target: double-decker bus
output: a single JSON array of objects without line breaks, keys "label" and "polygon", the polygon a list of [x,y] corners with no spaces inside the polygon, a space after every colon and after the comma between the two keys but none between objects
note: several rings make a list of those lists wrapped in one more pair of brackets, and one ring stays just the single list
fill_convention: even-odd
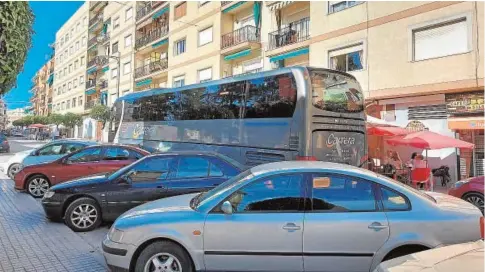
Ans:
[{"label": "double-decker bus", "polygon": [[253,165],[284,160],[320,160],[360,166],[367,154],[364,101],[360,85],[352,75],[327,69],[308,67],[290,67],[281,69],[237,76],[174,88],[156,89],[126,95],[117,99],[113,106],[114,119],[110,126],[111,141],[127,144],[141,145],[150,149],[162,151],[193,150],[210,150],[224,154],[246,165]]}]

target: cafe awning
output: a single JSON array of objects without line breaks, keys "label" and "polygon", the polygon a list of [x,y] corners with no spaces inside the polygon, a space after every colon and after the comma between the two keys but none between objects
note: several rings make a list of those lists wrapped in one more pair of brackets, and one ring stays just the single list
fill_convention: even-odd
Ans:
[{"label": "cafe awning", "polygon": [[448,118],[448,128],[452,130],[482,130],[485,128],[484,123],[484,117],[482,116],[475,116],[477,117],[456,118]]},{"label": "cafe awning", "polygon": [[247,2],[245,1],[240,1],[238,2],[223,10],[222,9],[222,13],[226,13],[237,8]]},{"label": "cafe awning", "polygon": [[309,53],[309,48],[307,47],[308,48],[303,48],[289,52],[279,55],[275,56],[270,58],[270,62],[275,62],[286,59],[295,57]]},{"label": "cafe awning", "polygon": [[251,53],[251,49],[245,49],[247,50],[243,50],[230,55],[225,56],[224,59],[225,60],[227,61],[232,60],[245,56],[249,55]]},{"label": "cafe awning", "polygon": [[152,78],[148,78],[148,79],[143,80],[135,83],[136,87],[138,87],[151,84],[152,80]]}]

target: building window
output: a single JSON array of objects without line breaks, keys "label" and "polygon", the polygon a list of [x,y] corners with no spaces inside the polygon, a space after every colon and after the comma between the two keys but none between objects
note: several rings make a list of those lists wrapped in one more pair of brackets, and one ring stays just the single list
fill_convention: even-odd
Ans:
[{"label": "building window", "polygon": [[133,14],[133,10],[131,7],[129,8],[125,11],[125,21],[126,21],[132,18]]},{"label": "building window", "polygon": [[80,76],[79,80],[79,84],[84,84],[84,76]]},{"label": "building window", "polygon": [[113,30],[119,27],[119,17],[118,17],[114,19],[113,24]]},{"label": "building window", "polygon": [[433,25],[412,30],[413,52],[413,60],[422,60],[469,52],[470,48],[468,34],[468,25],[466,16],[458,19]]},{"label": "building window", "polygon": [[201,83],[212,80],[212,67],[204,69],[198,71],[198,82]]},{"label": "building window", "polygon": [[67,67],[65,67],[64,70],[64,76],[68,75],[67,74]]},{"label": "building window", "polygon": [[61,105],[61,110],[64,110],[65,108],[65,102],[62,102]]},{"label": "building window", "polygon": [[69,92],[72,88],[72,82],[69,82],[68,85],[68,90]]},{"label": "building window", "polygon": [[73,98],[72,101],[72,106],[73,108],[76,107],[76,98]]},{"label": "building window", "polygon": [[77,86],[77,79],[74,79],[73,82],[73,88],[76,88]]},{"label": "building window", "polygon": [[60,95],[61,93],[61,88],[60,86],[57,90],[57,95]]},{"label": "building window", "polygon": [[75,49],[76,47],[76,51],[80,49],[80,43],[78,40],[76,43]]},{"label": "building window", "polygon": [[125,48],[131,46],[132,42],[132,35],[129,35],[125,37],[124,40],[125,44]]},{"label": "building window", "polygon": [[66,109],[70,109],[70,100],[67,100],[66,103]]},{"label": "building window", "polygon": [[69,73],[73,72],[72,71],[72,69],[73,65],[71,64],[69,64]]},{"label": "building window", "polygon": [[87,37],[82,37],[82,46],[85,46],[87,41],[86,38]]},{"label": "building window", "polygon": [[173,82],[173,87],[180,87],[185,85],[185,75],[181,75],[181,76],[174,77]]},{"label": "building window", "polygon": [[242,67],[243,65],[243,73],[254,73],[262,71],[263,67],[263,62],[262,58],[258,58],[243,62]]},{"label": "building window", "polygon": [[85,65],[85,57],[83,57],[85,56],[81,57],[81,61],[80,59],[81,65]]},{"label": "building window", "polygon": [[74,52],[74,47],[72,46],[70,46],[69,50],[69,54],[73,54]]},{"label": "building window", "polygon": [[65,42],[67,43],[69,40],[69,34],[66,34],[65,37]]},{"label": "building window", "polygon": [[77,23],[76,28],[76,32],[79,32],[80,30],[80,23]]},{"label": "building window", "polygon": [[118,52],[118,42],[116,42],[112,44],[112,52],[113,54]]},{"label": "building window", "polygon": [[364,65],[363,54],[363,43],[335,50],[329,51],[329,65],[332,69],[347,72],[362,70]]},{"label": "building window", "polygon": [[86,26],[87,26],[88,23],[87,18],[88,17],[84,17],[83,20],[83,25]]},{"label": "building window", "polygon": [[116,78],[117,76],[117,71],[118,73],[117,68],[115,68],[111,70],[111,74],[112,78]]},{"label": "building window", "polygon": [[187,8],[187,4],[188,3],[184,2],[175,7],[174,14],[174,19],[176,20],[186,15]]},{"label": "building window", "polygon": [[198,38],[199,42],[199,46],[203,46],[204,45],[212,42],[213,38],[213,28],[212,26],[200,31],[199,30]]},{"label": "building window", "polygon": [[131,71],[131,62],[126,62],[125,64],[124,62],[123,69],[123,74],[125,75],[130,73]]},{"label": "building window", "polygon": [[332,13],[344,10],[345,9],[352,7],[359,4],[363,3],[363,1],[329,1],[329,8],[328,6],[329,13]]},{"label": "building window", "polygon": [[185,52],[186,50],[186,40],[184,37],[183,39],[176,41],[174,47],[174,55],[179,55]]},{"label": "building window", "polygon": [[74,63],[74,69],[77,69],[79,62],[77,59]]},{"label": "building window", "polygon": [[79,105],[80,106],[84,105],[83,104],[83,101],[82,96],[80,96],[78,97]]}]

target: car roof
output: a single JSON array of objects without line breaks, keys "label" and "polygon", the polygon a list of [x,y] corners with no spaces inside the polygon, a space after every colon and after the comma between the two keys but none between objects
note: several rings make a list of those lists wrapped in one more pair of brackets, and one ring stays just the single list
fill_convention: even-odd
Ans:
[{"label": "car roof", "polygon": [[97,145],[98,143],[94,141],[85,140],[79,139],[58,139],[50,142],[48,143],[85,143],[91,145]]},{"label": "car roof", "polygon": [[355,167],[350,165],[319,161],[283,161],[279,162],[275,162],[266,164],[259,165],[251,168],[251,172],[255,175],[259,175],[275,171],[300,170],[338,170],[343,170],[345,171],[368,176],[374,176],[375,178],[375,173],[369,171],[364,169]]}]

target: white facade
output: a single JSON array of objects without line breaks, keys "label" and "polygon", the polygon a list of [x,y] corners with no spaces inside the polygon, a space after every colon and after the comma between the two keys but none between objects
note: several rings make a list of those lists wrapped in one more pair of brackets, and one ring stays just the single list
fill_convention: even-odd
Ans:
[{"label": "white facade", "polygon": [[87,48],[88,30],[88,20],[89,2],[85,2],[59,30],[56,34],[55,51],[54,85],[53,92],[53,112],[63,114],[69,112],[81,114],[84,112],[84,98],[86,75]]}]

